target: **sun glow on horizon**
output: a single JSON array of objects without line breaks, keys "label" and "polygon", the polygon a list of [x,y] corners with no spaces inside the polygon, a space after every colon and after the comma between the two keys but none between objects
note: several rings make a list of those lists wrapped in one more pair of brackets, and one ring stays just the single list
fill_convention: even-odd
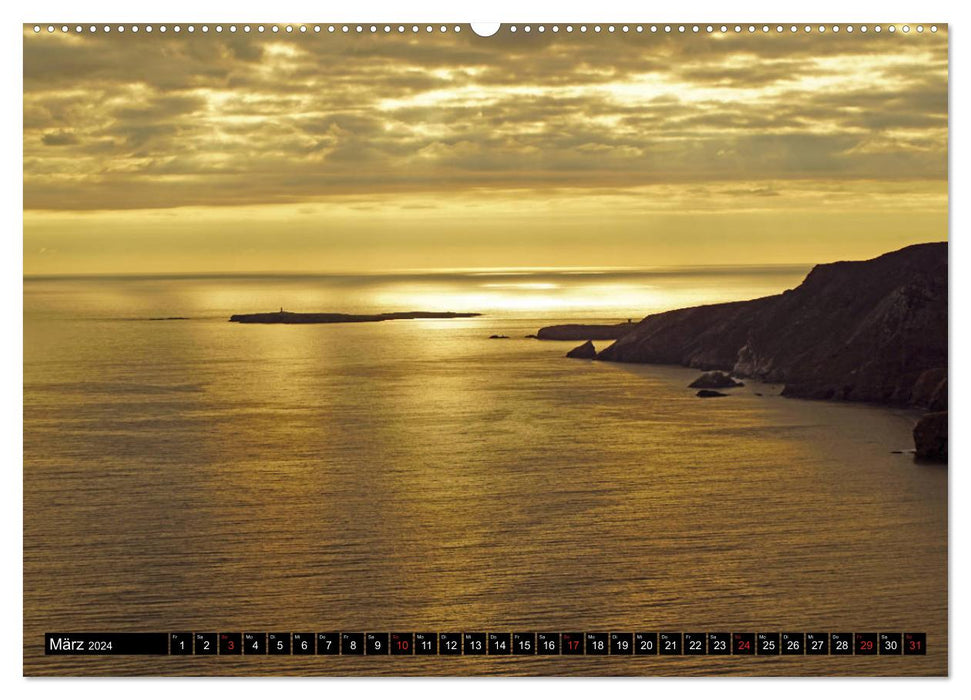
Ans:
[{"label": "sun glow on horizon", "polygon": [[947,238],[947,28],[933,35],[657,36],[650,37],[498,36],[486,42],[468,33],[423,37],[420,46],[409,36],[328,36],[325,42],[285,36],[36,33],[24,26],[24,270],[28,274],[382,270],[400,268],[606,267],[799,262],[869,257],[904,245]]}]

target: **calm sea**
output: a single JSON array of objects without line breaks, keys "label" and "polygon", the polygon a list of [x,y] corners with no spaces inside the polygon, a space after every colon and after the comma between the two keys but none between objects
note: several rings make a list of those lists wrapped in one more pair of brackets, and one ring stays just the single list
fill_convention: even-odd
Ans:
[{"label": "calm sea", "polygon": [[[621,365],[563,359],[571,344],[523,338],[550,323],[573,320],[616,322],[666,308],[770,294],[797,285],[808,267],[727,269],[478,271],[360,276],[31,278],[24,279],[24,669],[26,674],[586,674],[905,675],[947,673],[947,471],[914,463],[907,453],[914,414],[903,410],[781,399],[778,386],[749,384],[730,398],[704,401],[685,387],[698,373],[675,367]],[[347,658],[67,658],[42,655],[44,631],[927,631],[927,657]],[[226,322],[229,314],[281,308],[296,311],[479,311],[482,318],[306,326],[243,326]]]}]

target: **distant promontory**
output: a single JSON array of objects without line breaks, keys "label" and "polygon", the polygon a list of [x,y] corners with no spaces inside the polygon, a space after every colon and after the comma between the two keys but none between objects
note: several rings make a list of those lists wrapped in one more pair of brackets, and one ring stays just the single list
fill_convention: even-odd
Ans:
[{"label": "distant promontory", "polygon": [[438,312],[415,311],[372,314],[315,313],[287,312],[282,310],[278,312],[243,314],[236,314],[231,316],[228,321],[245,324],[326,324],[376,322],[391,320],[420,319],[445,319],[478,317],[480,313]]},{"label": "distant promontory", "polygon": [[602,324],[566,324],[543,327],[537,332],[536,337],[541,340],[585,340],[589,341],[596,340],[615,340],[622,337],[636,327],[636,323],[630,322],[606,325]]}]

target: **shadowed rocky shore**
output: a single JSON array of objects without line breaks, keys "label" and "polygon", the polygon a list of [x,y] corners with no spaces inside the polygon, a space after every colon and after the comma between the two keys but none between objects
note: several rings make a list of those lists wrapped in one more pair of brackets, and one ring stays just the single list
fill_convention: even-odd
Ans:
[{"label": "shadowed rocky shore", "polygon": [[[816,265],[800,285],[781,294],[752,300],[693,307],[649,315],[596,356],[598,360],[635,363],[675,364],[706,370],[721,370],[733,376],[784,384],[783,396],[867,402],[922,408],[939,413],[947,410],[948,322],[948,248],[946,242],[913,245],[866,261],[840,262]],[[946,460],[946,414],[923,424],[915,433],[918,454],[926,458]]]},{"label": "shadowed rocky shore", "polygon": [[817,265],[797,288],[778,295],[753,300],[682,309],[648,316],[620,339],[598,354],[598,359],[621,362],[672,363],[707,370],[717,369],[767,382],[786,384],[784,395],[808,398],[866,401],[902,405],[922,405],[938,409],[946,407],[946,372],[948,357],[947,286],[947,243],[914,245],[870,260]]}]

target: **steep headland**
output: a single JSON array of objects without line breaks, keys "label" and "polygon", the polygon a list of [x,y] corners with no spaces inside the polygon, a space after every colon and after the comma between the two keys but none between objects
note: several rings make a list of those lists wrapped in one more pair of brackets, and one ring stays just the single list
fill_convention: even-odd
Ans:
[{"label": "steep headland", "polygon": [[683,309],[650,315],[596,357],[603,361],[678,364],[705,370],[722,370],[733,375],[784,384],[783,396],[869,402],[922,408],[934,412],[922,417],[913,431],[917,457],[923,459],[947,462],[948,408],[948,250],[946,242],[910,246],[869,260],[816,265],[799,287],[771,297]]},{"label": "steep headland", "polygon": [[874,402],[909,406],[946,407],[946,376],[948,359],[947,242],[910,246],[870,260],[816,265],[800,286],[778,295],[752,300],[688,308],[651,315],[597,356],[602,361],[679,364],[704,370],[722,370],[738,376],[785,384],[785,396]]},{"label": "steep headland", "polygon": [[435,312],[426,312],[420,311],[357,315],[353,314],[333,313],[309,313],[287,312],[282,310],[278,312],[243,314],[236,314],[231,316],[228,321],[247,324],[321,324],[375,322],[389,320],[412,319],[443,319],[476,317],[482,315],[477,313]]}]

